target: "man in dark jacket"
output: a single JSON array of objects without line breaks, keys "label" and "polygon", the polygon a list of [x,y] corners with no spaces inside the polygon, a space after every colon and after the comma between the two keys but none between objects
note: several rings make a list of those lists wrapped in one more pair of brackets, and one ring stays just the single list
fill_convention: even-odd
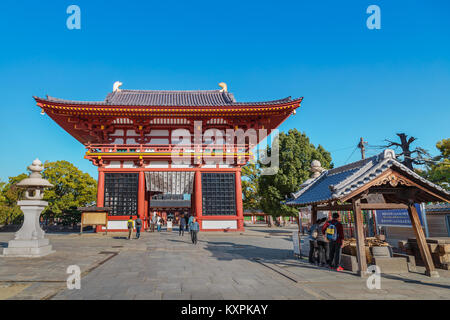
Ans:
[{"label": "man in dark jacket", "polygon": [[184,232],[186,224],[186,221],[183,213],[180,217],[179,222],[179,236],[184,236]]},{"label": "man in dark jacket", "polygon": [[341,252],[343,243],[344,235],[343,228],[342,224],[338,221],[339,217],[339,213],[335,212],[332,216],[332,220],[325,223],[322,228],[322,232],[326,237],[329,242],[330,253],[329,257],[330,267],[339,271],[343,271],[343,269],[340,265]]},{"label": "man in dark jacket", "polygon": [[136,235],[136,239],[139,239],[140,237],[140,233],[142,225],[142,221],[139,216],[138,216],[136,220],[135,221]]}]

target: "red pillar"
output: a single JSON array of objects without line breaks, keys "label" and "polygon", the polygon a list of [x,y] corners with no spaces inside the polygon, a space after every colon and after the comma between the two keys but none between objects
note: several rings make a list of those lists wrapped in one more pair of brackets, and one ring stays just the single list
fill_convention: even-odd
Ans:
[{"label": "red pillar", "polygon": [[201,174],[200,170],[196,170],[195,173],[195,180],[194,178],[195,186],[195,215],[199,224],[200,228],[202,228],[202,189],[201,178]]},{"label": "red pillar", "polygon": [[145,176],[143,171],[139,171],[139,176],[138,195],[138,216],[142,219],[140,220],[144,221],[145,205]]},{"label": "red pillar", "polygon": [[[104,170],[103,172],[99,166],[98,176],[98,180],[97,197],[97,207],[104,207],[104,184],[105,186]],[[95,229],[97,233],[102,231],[102,226],[98,226],[98,224]]]},{"label": "red pillar", "polygon": [[103,207],[104,205],[104,171],[100,171],[100,167],[99,169],[98,176],[98,181],[97,200],[97,207]]},{"label": "red pillar", "polygon": [[237,226],[239,231],[244,231],[244,226],[243,207],[242,196],[241,175],[241,168],[236,169],[235,177],[236,197],[236,213],[238,218],[237,222]]}]

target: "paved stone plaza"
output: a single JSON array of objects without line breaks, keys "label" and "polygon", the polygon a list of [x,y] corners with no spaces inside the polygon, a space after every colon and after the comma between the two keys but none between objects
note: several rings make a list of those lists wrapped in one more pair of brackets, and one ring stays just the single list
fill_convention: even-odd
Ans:
[{"label": "paved stone plaza", "polygon": [[[141,239],[128,241],[124,233],[96,234],[47,234],[56,253],[42,258],[22,258],[0,257],[0,299],[289,299],[450,299],[450,272],[439,270],[440,278],[429,278],[419,273],[383,276],[380,289],[369,290],[366,286],[366,280],[348,272],[337,272],[312,266],[304,260],[295,259],[292,253],[291,228],[268,228],[264,226],[246,227],[245,233],[204,232],[199,234],[199,243],[195,246],[191,244],[188,232],[181,238],[177,232],[143,233]],[[78,265],[82,271],[81,289],[68,290],[66,286],[66,270],[69,265]],[[0,233],[0,243],[4,248],[13,237],[13,233]],[[418,271],[423,273],[424,269],[419,267]]]}]

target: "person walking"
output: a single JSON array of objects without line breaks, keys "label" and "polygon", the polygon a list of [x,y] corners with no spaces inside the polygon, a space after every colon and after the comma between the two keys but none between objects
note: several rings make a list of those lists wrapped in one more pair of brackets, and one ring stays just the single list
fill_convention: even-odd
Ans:
[{"label": "person walking", "polygon": [[194,217],[192,214],[189,218],[188,223],[189,230],[191,230],[191,225],[194,219]]},{"label": "person walking", "polygon": [[190,226],[191,239],[193,244],[197,244],[197,235],[199,231],[199,224],[196,220],[194,217]]},{"label": "person walking", "polygon": [[327,218],[323,218],[318,221],[318,231],[319,231],[317,239],[318,249],[319,262],[319,266],[324,267],[328,265],[329,265],[329,243],[326,237],[323,233],[322,231],[323,227],[326,222]]},{"label": "person walking", "polygon": [[138,216],[136,220],[135,221],[136,235],[136,239],[139,239],[140,237],[140,233],[142,225],[142,221],[139,216]]},{"label": "person walking", "polygon": [[184,232],[186,225],[186,221],[184,215],[182,215],[179,220],[179,236],[184,236]]},{"label": "person walking", "polygon": [[134,228],[134,225],[133,218],[134,217],[130,216],[128,222],[127,220],[128,236],[128,240],[131,240],[131,235]]},{"label": "person walking", "polygon": [[157,216],[157,221],[156,223],[157,227],[157,231],[159,232],[161,231],[162,219],[161,217]]},{"label": "person walking", "polygon": [[343,271],[344,269],[340,266],[341,252],[342,249],[344,236],[342,224],[338,221],[339,217],[339,213],[335,212],[332,216],[332,220],[328,221],[324,224],[322,228],[322,232],[326,237],[329,242],[329,258],[330,268],[334,269],[337,271]]}]

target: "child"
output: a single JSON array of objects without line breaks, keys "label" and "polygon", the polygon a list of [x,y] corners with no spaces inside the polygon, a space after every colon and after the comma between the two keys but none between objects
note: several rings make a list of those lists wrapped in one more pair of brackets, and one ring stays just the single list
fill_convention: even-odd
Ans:
[{"label": "child", "polygon": [[127,220],[128,234],[128,240],[131,240],[131,235],[134,228],[133,218],[134,217],[130,216],[128,222]]}]

